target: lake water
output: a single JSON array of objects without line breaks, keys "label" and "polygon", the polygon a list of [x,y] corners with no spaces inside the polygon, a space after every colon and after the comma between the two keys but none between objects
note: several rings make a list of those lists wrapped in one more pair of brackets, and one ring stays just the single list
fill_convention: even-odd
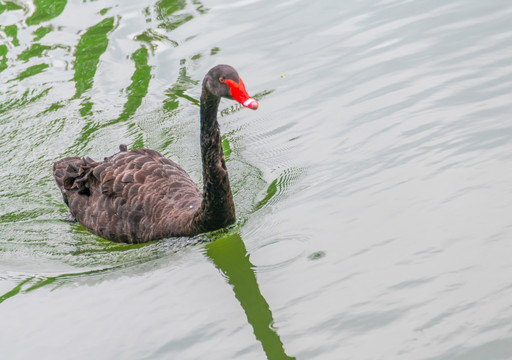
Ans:
[{"label": "lake water", "polygon": [[[287,359],[512,359],[512,2],[508,0],[431,0],[331,1],[91,0],[2,0],[0,6],[0,358],[4,359]],[[119,144],[156,149],[181,164],[199,185],[201,178],[198,105],[201,80],[210,67],[220,63],[231,64],[239,71],[250,94],[260,100],[260,109],[254,112],[226,100],[221,103],[221,132],[239,221],[234,228],[193,238],[168,239],[138,246],[111,243],[95,236],[71,220],[50,172],[53,161],[69,155],[89,156],[98,160],[117,151]]]}]

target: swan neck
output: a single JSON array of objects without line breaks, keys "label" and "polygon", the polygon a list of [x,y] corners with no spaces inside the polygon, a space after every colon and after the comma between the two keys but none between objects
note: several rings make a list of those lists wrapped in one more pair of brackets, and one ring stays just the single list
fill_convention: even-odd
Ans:
[{"label": "swan neck", "polygon": [[200,135],[203,175],[203,201],[197,216],[198,226],[204,227],[200,230],[207,231],[221,228],[231,224],[235,221],[235,213],[233,200],[224,155],[222,148],[222,141],[217,116],[220,98],[212,94],[203,86],[201,101],[200,117],[201,123]]}]

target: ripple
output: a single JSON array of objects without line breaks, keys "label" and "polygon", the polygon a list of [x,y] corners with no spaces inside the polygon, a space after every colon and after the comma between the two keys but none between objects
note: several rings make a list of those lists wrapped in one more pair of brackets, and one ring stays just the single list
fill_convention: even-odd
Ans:
[{"label": "ripple", "polygon": [[305,247],[306,239],[300,236],[290,235],[284,238],[276,238],[250,251],[250,261],[255,267],[255,272],[271,272],[287,266],[300,258],[302,258],[305,252]]}]

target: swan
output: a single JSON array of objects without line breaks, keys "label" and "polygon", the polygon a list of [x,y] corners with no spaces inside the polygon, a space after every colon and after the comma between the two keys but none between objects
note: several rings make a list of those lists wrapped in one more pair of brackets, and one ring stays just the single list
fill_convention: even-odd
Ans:
[{"label": "swan", "polygon": [[178,236],[192,236],[226,227],[234,223],[236,219],[234,204],[221,142],[221,136],[217,118],[218,106],[222,97],[232,99],[251,109],[257,110],[259,103],[249,96],[242,80],[235,69],[228,65],[218,65],[209,70],[203,80],[200,102],[200,137],[203,183],[202,193],[186,172],[173,161],[164,157],[158,151],[147,149],[127,149],[126,145],[120,145],[120,151],[98,162],[88,157],[69,157],[56,161],[53,165],[53,175],[72,216],[89,231],[101,237],[115,242],[138,243]]}]

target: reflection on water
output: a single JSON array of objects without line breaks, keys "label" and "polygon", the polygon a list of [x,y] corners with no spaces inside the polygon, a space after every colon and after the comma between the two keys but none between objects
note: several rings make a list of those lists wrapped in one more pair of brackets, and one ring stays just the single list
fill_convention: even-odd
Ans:
[{"label": "reflection on water", "polygon": [[[254,267],[249,260],[245,246],[239,234],[235,231],[230,231],[213,242],[206,244],[206,254],[225,277],[227,281],[233,288],[234,294],[244,311],[257,339],[261,344],[266,355],[269,360],[286,359],[296,359],[286,355],[283,345],[277,331],[273,326],[274,322],[271,310],[259,288],[254,271]],[[133,268],[134,264],[148,262],[154,259],[160,258],[171,252],[178,251],[199,241],[198,237],[195,242],[183,239],[169,243],[169,247],[152,244],[125,245],[111,244],[108,254],[101,250],[103,262],[112,251],[129,252],[134,256],[133,249],[137,249],[136,256],[131,262],[126,259],[118,266],[98,269],[79,273],[63,274],[55,276],[42,276],[26,278],[10,290],[0,296],[0,303],[20,293],[28,293],[43,287],[51,286],[55,289],[64,285],[92,277],[96,277],[125,268]],[[89,257],[94,251],[90,248],[84,253]],[[141,249],[146,256],[141,258]],[[81,255],[77,250],[74,255]]]},{"label": "reflection on water", "polygon": [[[80,98],[84,92],[90,89],[93,85],[93,80],[98,67],[100,56],[106,51],[108,44],[108,33],[113,30],[114,24],[114,19],[110,17],[103,20],[97,24],[89,28],[81,37],[76,47],[74,66],[74,75],[73,79],[75,83],[76,91],[74,98]],[[85,116],[93,105],[86,102],[80,111],[81,115]]]},{"label": "reflection on water", "polygon": [[[509,0],[402,1],[398,0],[305,2],[164,0],[0,1],[0,304],[0,349],[9,358],[47,358],[59,351],[64,359],[102,349],[94,358],[177,358],[312,359],[503,359],[511,357],[512,334],[508,326],[511,320],[510,237],[512,114],[512,6]],[[98,159],[117,151],[119,143],[156,149],[181,164],[199,185],[201,180],[198,128],[200,84],[206,71],[218,62],[234,65],[261,106],[257,112],[249,112],[230,102],[221,103],[220,121],[224,148],[239,219],[236,229],[191,239],[170,239],[141,246],[116,245],[98,238],[68,219],[69,214],[51,177],[51,163],[64,156],[79,155]],[[91,338],[99,329],[107,329],[109,334]],[[28,347],[19,339],[31,339]]]},{"label": "reflection on water", "polygon": [[276,330],[272,328],[273,324],[273,317],[268,304],[259,289],[253,269],[253,267],[248,258],[244,243],[237,233],[232,233],[231,235],[225,236],[211,243],[207,244],[207,254],[227,278],[229,283],[233,286],[233,290],[245,313],[249,322],[253,328],[256,338],[260,341],[269,360],[280,359],[296,359],[286,355],[283,348],[283,344]]}]

